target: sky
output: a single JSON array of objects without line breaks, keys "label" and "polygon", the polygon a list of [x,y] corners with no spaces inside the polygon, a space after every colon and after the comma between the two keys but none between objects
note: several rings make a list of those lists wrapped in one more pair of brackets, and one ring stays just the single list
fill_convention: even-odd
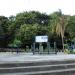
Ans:
[{"label": "sky", "polygon": [[14,15],[14,16],[18,13],[20,13],[26,11],[34,11],[32,10],[37,11],[38,11],[42,13],[45,13],[50,14],[56,11],[58,11],[58,9],[61,9],[63,14],[71,15],[75,15],[75,0],[0,0],[0,16],[4,16],[8,17],[12,15]]}]

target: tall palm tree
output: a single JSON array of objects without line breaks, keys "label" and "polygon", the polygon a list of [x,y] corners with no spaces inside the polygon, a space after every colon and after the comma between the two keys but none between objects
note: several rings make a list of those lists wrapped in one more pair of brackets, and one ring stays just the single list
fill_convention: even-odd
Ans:
[{"label": "tall palm tree", "polygon": [[62,14],[61,10],[58,10],[60,11],[56,13],[56,19],[55,17],[53,28],[52,28],[56,34],[60,37],[61,37],[62,41],[63,51],[64,49],[64,37],[65,29],[68,23],[69,18],[66,16]]}]

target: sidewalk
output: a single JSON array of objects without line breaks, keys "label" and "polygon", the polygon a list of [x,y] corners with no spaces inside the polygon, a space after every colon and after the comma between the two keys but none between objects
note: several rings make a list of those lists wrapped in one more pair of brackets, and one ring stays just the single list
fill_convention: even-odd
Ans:
[{"label": "sidewalk", "polygon": [[33,61],[37,62],[38,61],[49,61],[47,60],[54,61],[58,61],[71,60],[75,60],[75,54],[63,54],[65,53],[52,54],[46,55],[48,54],[44,55],[46,54],[42,55],[44,54],[38,55],[40,54],[34,55],[31,53],[17,53],[19,54],[15,53],[9,53],[5,52],[7,53],[0,53],[0,62],[5,62],[3,63],[10,62],[28,62]]}]

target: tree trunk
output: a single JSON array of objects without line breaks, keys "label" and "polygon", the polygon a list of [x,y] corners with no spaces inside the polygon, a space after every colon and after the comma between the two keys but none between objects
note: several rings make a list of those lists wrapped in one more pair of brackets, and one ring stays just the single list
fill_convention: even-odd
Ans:
[{"label": "tree trunk", "polygon": [[64,40],[62,36],[62,47],[63,47],[62,51],[64,52]]}]

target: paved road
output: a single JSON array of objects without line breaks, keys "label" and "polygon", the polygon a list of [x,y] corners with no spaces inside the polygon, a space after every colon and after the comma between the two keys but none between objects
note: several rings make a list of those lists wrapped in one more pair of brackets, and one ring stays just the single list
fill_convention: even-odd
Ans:
[{"label": "paved road", "polygon": [[[63,60],[61,61],[66,60],[75,60],[75,55],[73,54],[67,54],[59,53],[56,55],[57,54],[52,55],[54,54],[50,55],[45,54],[47,55],[43,54],[45,55],[41,54],[41,55],[36,54],[38,55],[34,55],[31,53],[18,53],[20,54],[14,53],[0,53],[0,63],[6,63],[11,62],[9,63],[16,62],[29,62],[36,61],[34,62],[41,61],[50,61],[48,60],[53,61],[59,61]],[[24,75],[24,73],[12,73],[14,74],[9,73],[7,74],[0,74],[1,75]],[[75,74],[71,74],[71,75],[75,75]]]}]

